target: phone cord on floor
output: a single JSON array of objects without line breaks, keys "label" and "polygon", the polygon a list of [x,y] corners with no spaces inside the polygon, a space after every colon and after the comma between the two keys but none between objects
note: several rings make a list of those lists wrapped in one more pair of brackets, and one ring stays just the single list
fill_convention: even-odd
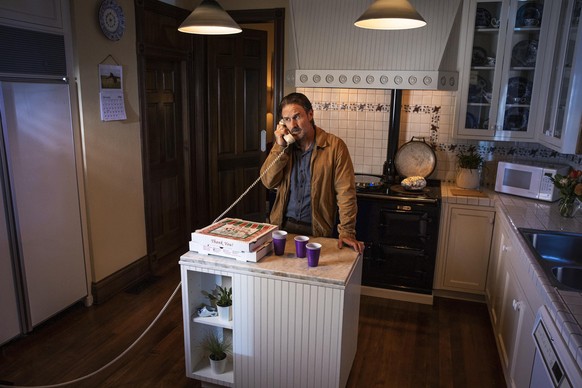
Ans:
[{"label": "phone cord on floor", "polygon": [[[33,386],[12,386],[0,385],[0,387],[20,388],[46,388],[59,387],[79,382],[95,375],[101,372],[119,360],[137,344],[149,331],[159,319],[168,306],[171,301],[174,297],[181,286],[181,281],[168,300],[155,318],[145,330],[130,346],[114,359],[99,369],[89,374],[73,380],[66,382],[51,385]],[[217,218],[212,222],[215,223],[219,220],[239,202],[261,179],[266,173],[281,157],[290,144],[287,144],[280,154],[274,159],[253,183]]]},{"label": "phone cord on floor", "polygon": [[124,356],[128,352],[146,335],[153,326],[159,319],[163,313],[167,308],[169,304],[179,290],[181,286],[181,282],[180,282],[163,307],[155,318],[140,336],[125,350],[114,359],[108,363],[97,370],[89,374],[70,381],[56,384],[49,385],[35,386],[18,386],[12,385],[8,386],[4,385],[0,385],[0,387],[21,388],[48,388],[65,386],[71,384],[79,382],[95,375],[101,372],[116,362]]}]

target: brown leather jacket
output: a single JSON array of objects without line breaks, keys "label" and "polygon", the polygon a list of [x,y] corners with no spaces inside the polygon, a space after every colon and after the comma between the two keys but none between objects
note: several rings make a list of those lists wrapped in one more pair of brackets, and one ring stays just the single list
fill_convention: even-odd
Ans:
[{"label": "brown leather jacket", "polygon": [[[312,153],[311,162],[311,196],[313,236],[331,237],[336,220],[336,216],[339,208],[339,222],[338,229],[339,237],[356,238],[355,232],[357,205],[354,172],[348,149],[343,140],[332,134],[328,134],[322,129],[316,126],[315,146]],[[264,185],[270,189],[277,188],[277,195],[270,216],[270,223],[281,226],[289,197],[290,181],[293,161],[288,149],[261,179]],[[275,143],[261,169],[261,175],[285,148]]]}]

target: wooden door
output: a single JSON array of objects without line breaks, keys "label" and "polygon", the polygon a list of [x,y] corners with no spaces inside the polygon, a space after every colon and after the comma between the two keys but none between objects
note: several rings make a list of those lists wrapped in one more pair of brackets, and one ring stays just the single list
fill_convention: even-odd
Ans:
[{"label": "wooden door", "polygon": [[181,84],[182,86],[181,61],[177,60],[157,58],[146,58],[145,93],[146,98],[147,166],[149,181],[147,192],[150,226],[153,242],[153,257],[161,258],[179,249],[187,249],[188,235],[185,190],[182,107]]},{"label": "wooden door", "polygon": [[[245,29],[242,33],[232,36],[212,37],[208,39],[208,86],[209,90],[208,109],[209,168],[210,196],[210,215],[213,220],[226,210],[259,176],[260,168],[265,156],[261,148],[260,133],[266,126],[266,70],[267,32]],[[264,221],[266,213],[266,191],[260,182],[226,215],[251,220]]]}]

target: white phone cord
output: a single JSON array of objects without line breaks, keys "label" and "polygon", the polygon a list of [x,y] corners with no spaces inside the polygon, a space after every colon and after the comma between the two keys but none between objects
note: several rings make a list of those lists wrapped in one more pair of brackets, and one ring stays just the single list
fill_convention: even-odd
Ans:
[{"label": "white phone cord", "polygon": [[[89,374],[70,381],[51,385],[33,386],[13,386],[15,385],[8,386],[0,384],[0,387],[23,388],[49,388],[65,386],[71,384],[84,380],[97,374],[104,370],[116,362],[134,347],[149,331],[159,319],[168,306],[171,301],[174,297],[181,286],[181,281],[176,288],[159,313],[145,330],[131,345],[115,358],[111,361],[97,370]],[[281,153],[274,159],[257,179],[248,187],[246,191],[237,198],[213,223],[215,223],[220,219],[238,203],[260,180],[271,167],[278,161],[290,144],[287,144]]]},{"label": "white phone cord", "polygon": [[169,304],[176,294],[180,288],[182,282],[180,282],[158,314],[150,324],[144,331],[131,345],[115,358],[111,361],[97,370],[91,373],[73,380],[61,383],[49,385],[35,386],[30,386],[0,385],[0,387],[19,388],[48,388],[65,386],[71,384],[84,380],[97,374],[104,370],[116,362],[134,347],[149,331],[153,326],[159,319],[163,313],[167,308]]}]

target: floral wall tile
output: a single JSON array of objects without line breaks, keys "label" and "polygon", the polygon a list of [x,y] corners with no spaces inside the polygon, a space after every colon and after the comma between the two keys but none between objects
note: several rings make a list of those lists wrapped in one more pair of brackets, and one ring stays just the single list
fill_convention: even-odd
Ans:
[{"label": "floral wall tile", "polygon": [[[414,138],[423,138],[434,147],[437,157],[437,166],[431,178],[454,182],[456,169],[456,153],[474,144],[487,161],[484,170],[484,183],[489,186],[495,181],[496,162],[500,160],[532,160],[566,164],[578,169],[582,169],[582,155],[567,155],[556,152],[536,143],[462,140],[454,140],[453,132],[456,92],[410,90],[403,92],[399,146]],[[329,132],[337,135],[345,141],[349,149],[356,173],[381,174],[387,154],[391,90],[377,89],[298,88],[297,91],[303,93],[311,100],[314,110],[314,119],[317,125]]]}]

